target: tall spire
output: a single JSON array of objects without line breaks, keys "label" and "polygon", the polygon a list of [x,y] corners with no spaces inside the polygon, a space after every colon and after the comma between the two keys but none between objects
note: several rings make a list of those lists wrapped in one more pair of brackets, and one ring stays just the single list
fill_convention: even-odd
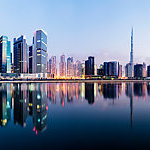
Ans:
[{"label": "tall spire", "polygon": [[132,66],[133,64],[133,28],[132,26],[131,35],[131,47],[130,58],[130,62]]}]

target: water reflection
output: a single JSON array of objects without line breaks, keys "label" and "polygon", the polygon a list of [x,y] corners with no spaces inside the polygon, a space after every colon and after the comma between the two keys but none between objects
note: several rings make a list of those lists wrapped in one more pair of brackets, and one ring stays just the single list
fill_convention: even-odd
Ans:
[{"label": "water reflection", "polygon": [[147,95],[150,96],[150,83],[141,82],[143,83],[108,83],[104,84],[100,83],[60,83],[56,84],[54,83],[48,84],[43,83],[27,84],[12,84],[8,83],[0,84],[0,127],[6,126],[10,121],[14,121],[14,125],[19,125],[23,127],[27,127],[27,121],[28,117],[32,117],[33,122],[32,126],[35,133],[36,134],[39,132],[45,131],[47,128],[47,121],[48,117],[47,112],[51,105],[60,105],[64,107],[69,104],[76,104],[81,105],[85,104],[94,105],[99,105],[99,102],[101,102],[101,105],[109,103],[111,100],[114,105],[116,100],[121,102],[120,97],[124,97],[124,101],[129,100],[130,116],[130,126],[133,127],[133,116],[134,96],[136,99],[142,96],[144,101]]}]

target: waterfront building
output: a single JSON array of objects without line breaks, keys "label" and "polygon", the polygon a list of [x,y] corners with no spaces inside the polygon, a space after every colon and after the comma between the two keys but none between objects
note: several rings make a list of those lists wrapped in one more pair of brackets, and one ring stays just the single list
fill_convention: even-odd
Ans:
[{"label": "waterfront building", "polygon": [[122,65],[118,64],[118,77],[122,77]]},{"label": "waterfront building", "polygon": [[85,75],[85,63],[82,63],[81,66],[81,75],[84,79]]},{"label": "waterfront building", "polygon": [[133,55],[133,29],[132,27],[131,36],[131,48],[130,57],[130,61],[126,66],[125,68],[126,72],[126,77],[129,77],[130,78],[134,76],[134,68]]},{"label": "waterfront building", "polygon": [[91,56],[87,58],[89,59],[85,61],[85,76],[88,75],[94,75],[94,57]]},{"label": "waterfront building", "polygon": [[65,55],[61,55],[60,57],[59,70],[60,77],[65,77],[66,75],[66,68]]},{"label": "waterfront building", "polygon": [[97,70],[97,75],[102,76],[104,76],[104,65],[102,63],[99,68]]},{"label": "waterfront building", "polygon": [[147,77],[150,77],[150,65],[148,66],[147,67]]},{"label": "waterfront building", "polygon": [[67,60],[67,77],[73,77],[74,73],[74,68],[73,57],[69,57]]},{"label": "waterfront building", "polygon": [[80,61],[78,59],[74,65],[74,76],[77,77],[82,77],[82,65]]},{"label": "waterfront building", "polygon": [[29,59],[28,52],[28,48],[26,40],[24,36],[22,36],[18,38],[14,38],[14,45],[13,43],[14,51],[14,73],[28,73],[28,57]]},{"label": "waterfront building", "polygon": [[29,46],[29,73],[32,73],[32,67],[33,55],[32,56],[33,52],[33,46]]},{"label": "waterfront building", "polygon": [[6,36],[1,36],[0,39],[0,73],[11,73],[11,44],[9,40],[8,42],[8,37]]},{"label": "waterfront building", "polygon": [[32,65],[32,72],[35,73],[47,73],[47,58],[48,54],[47,53],[47,33],[44,31],[40,29],[41,30],[36,30],[34,34],[33,43],[33,52],[32,56],[33,54]]},{"label": "waterfront building", "polygon": [[111,61],[113,62],[104,62],[104,75],[107,76],[114,76],[118,77],[118,64],[120,64],[115,61]]},{"label": "waterfront building", "polygon": [[[127,65],[126,63],[125,70],[125,76],[129,78],[133,77],[132,76],[132,65],[133,64],[129,63]],[[134,74],[134,73],[133,72],[133,74]]]},{"label": "waterfront building", "polygon": [[57,71],[56,60],[56,56],[52,56],[49,60],[49,71],[53,78],[55,78],[57,75]]},{"label": "waterfront building", "polygon": [[143,77],[146,77],[147,76],[146,69],[146,65],[143,61]]},{"label": "waterfront building", "polygon": [[137,64],[135,65],[134,66],[134,77],[137,78],[142,78],[143,76],[143,64]]},{"label": "waterfront building", "polygon": [[97,75],[97,65],[95,63],[94,68],[94,75]]}]

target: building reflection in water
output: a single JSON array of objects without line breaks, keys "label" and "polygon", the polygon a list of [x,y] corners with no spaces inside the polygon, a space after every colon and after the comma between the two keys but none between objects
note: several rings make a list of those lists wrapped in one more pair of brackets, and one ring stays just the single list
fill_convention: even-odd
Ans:
[{"label": "building reflection in water", "polygon": [[47,126],[47,112],[48,108],[47,97],[47,88],[46,84],[39,84],[41,83],[33,84],[13,84],[7,83],[9,84],[0,84],[0,125],[2,126],[6,126],[9,121],[10,119],[11,121],[11,110],[13,107],[14,117],[14,123],[17,124],[18,124],[24,127],[26,126],[27,118],[29,115],[32,116],[33,120],[33,131],[37,132],[35,133],[41,132],[45,130]]},{"label": "building reflection in water", "polygon": [[94,102],[94,83],[85,83],[85,98],[88,102],[89,104],[93,104]]},{"label": "building reflection in water", "polygon": [[126,96],[130,98],[130,125],[132,129],[133,125],[133,83],[126,83],[125,94],[128,95]]},{"label": "building reflection in water", "polygon": [[85,102],[89,104],[95,104],[97,100],[107,103],[106,99],[112,100],[114,105],[114,100],[117,99],[119,100],[119,97],[123,95],[122,92],[125,92],[126,96],[130,98],[130,122],[131,128],[133,125],[133,108],[134,96],[139,97],[143,96],[143,100],[146,95],[146,88],[149,96],[150,94],[150,83],[108,83],[104,84],[100,83],[66,83],[50,84],[40,83],[22,84],[18,84],[4,83],[0,85],[0,126],[6,126],[11,119],[12,110],[13,112],[14,124],[18,124],[25,128],[28,121],[28,117],[31,116],[33,120],[33,130],[36,134],[43,131],[47,129],[47,118],[48,102],[50,102],[50,105],[57,104],[61,105],[63,107],[68,104],[81,103]]}]

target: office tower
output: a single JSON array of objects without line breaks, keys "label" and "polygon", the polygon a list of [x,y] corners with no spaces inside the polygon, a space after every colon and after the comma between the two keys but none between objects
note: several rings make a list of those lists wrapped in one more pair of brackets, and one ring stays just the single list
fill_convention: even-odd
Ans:
[{"label": "office tower", "polygon": [[49,71],[53,78],[55,78],[57,75],[57,71],[56,60],[56,56],[52,56],[49,60]]},{"label": "office tower", "polygon": [[85,61],[85,76],[88,75],[94,75],[94,57],[90,57],[92,56],[88,57],[88,60]]},{"label": "office tower", "polygon": [[134,77],[137,78],[142,78],[143,76],[143,64],[137,64],[135,65],[134,66]]},{"label": "office tower", "polygon": [[97,65],[95,63],[94,68],[94,75],[97,75]]},{"label": "office tower", "polygon": [[8,37],[6,36],[1,36],[0,39],[0,73],[11,73],[11,45],[9,40],[8,42]]},{"label": "office tower", "polygon": [[147,67],[147,77],[150,77],[150,65],[148,66]]},{"label": "office tower", "polygon": [[132,71],[131,73],[132,68],[131,63],[127,63],[129,64],[126,64],[125,69],[125,76],[128,77],[132,77]]},{"label": "office tower", "polygon": [[146,65],[143,61],[143,77],[146,77],[147,76],[146,69]]},{"label": "office tower", "polygon": [[81,75],[84,79],[85,75],[85,63],[82,63],[81,66]]},{"label": "office tower", "polygon": [[65,77],[66,75],[66,68],[65,55],[64,55],[60,56],[59,70],[60,77]]},{"label": "office tower", "polygon": [[104,76],[104,65],[102,63],[99,68],[97,70],[97,75],[102,76]]},{"label": "office tower", "polygon": [[22,36],[18,38],[14,38],[14,46],[13,44],[14,48],[14,73],[28,73],[28,48],[25,37],[23,36]]},{"label": "office tower", "polygon": [[74,66],[73,61],[73,57],[69,57],[67,60],[67,77],[73,77],[74,72],[73,67]]},{"label": "office tower", "polygon": [[118,62],[118,77],[122,77],[122,64],[121,66]]},{"label": "office tower", "polygon": [[29,73],[32,73],[32,65],[33,55],[32,57],[33,50],[33,46],[29,46]]},{"label": "office tower", "polygon": [[45,32],[42,30],[37,30],[36,32],[35,30],[33,41],[33,53],[32,68],[32,72],[35,73],[47,73],[47,55],[48,57],[47,50],[47,36],[46,32]]},{"label": "office tower", "polygon": [[104,75],[107,76],[114,76],[118,77],[118,63],[115,61],[111,61],[113,62],[104,62]]},{"label": "office tower", "polygon": [[82,77],[82,65],[80,61],[78,60],[77,60],[74,65],[74,77],[79,77],[77,78]]}]

